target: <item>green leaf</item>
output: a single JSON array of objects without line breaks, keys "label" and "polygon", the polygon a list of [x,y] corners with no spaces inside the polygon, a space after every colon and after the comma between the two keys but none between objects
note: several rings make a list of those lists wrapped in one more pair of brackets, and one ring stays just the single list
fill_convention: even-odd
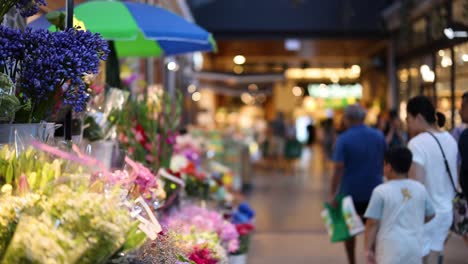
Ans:
[{"label": "green leaf", "polygon": [[0,71],[0,89],[5,93],[11,94],[13,89],[14,89],[14,84],[10,77],[10,76],[6,75],[8,74],[2,73]]},{"label": "green leaf", "polygon": [[128,252],[138,248],[144,243],[147,237],[145,233],[140,231],[138,228],[138,222],[136,222],[132,227],[128,233],[124,244],[122,247],[121,251],[124,252]]},{"label": "green leaf", "polygon": [[15,114],[21,107],[21,106],[20,102],[16,96],[7,94],[3,93],[5,94],[0,94],[0,118],[3,119],[9,119],[13,118]]},{"label": "green leaf", "polygon": [[40,190],[44,190],[49,182],[50,168],[50,167],[49,163],[45,163],[41,174],[41,180],[39,188]]},{"label": "green leaf", "polygon": [[178,255],[177,257],[179,261],[183,262],[187,262],[191,264],[196,264],[196,263],[192,261],[181,255]]},{"label": "green leaf", "polygon": [[7,184],[11,184],[12,183],[14,174],[13,169],[13,163],[9,163],[7,168],[6,175],[6,182]]},{"label": "green leaf", "polygon": [[65,30],[65,19],[66,17],[65,12],[61,11],[54,11],[46,14],[46,19],[53,25],[60,30]]},{"label": "green leaf", "polygon": [[103,139],[104,137],[103,133],[100,126],[97,123],[93,117],[88,116],[85,120],[85,126],[87,126],[85,130],[83,132],[83,136],[87,139],[91,141],[95,141]]}]

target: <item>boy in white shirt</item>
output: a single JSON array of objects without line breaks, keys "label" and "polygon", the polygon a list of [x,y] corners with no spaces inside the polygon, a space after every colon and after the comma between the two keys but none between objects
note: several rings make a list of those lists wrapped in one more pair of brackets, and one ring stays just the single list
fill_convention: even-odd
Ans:
[{"label": "boy in white shirt", "polygon": [[429,221],[434,217],[435,213],[425,188],[422,184],[414,180],[408,179],[408,172],[412,163],[412,154],[409,149],[402,147],[389,149],[385,155],[384,172],[389,181],[376,187],[373,192],[365,216],[367,218],[365,240],[365,244],[367,263],[390,264],[418,264],[422,263],[423,251],[422,243],[423,237],[424,223]]}]

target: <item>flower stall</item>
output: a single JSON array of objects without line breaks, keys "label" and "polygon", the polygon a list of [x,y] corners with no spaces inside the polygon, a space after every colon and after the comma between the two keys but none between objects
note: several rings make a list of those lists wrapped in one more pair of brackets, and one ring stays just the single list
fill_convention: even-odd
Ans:
[{"label": "flower stall", "polygon": [[[0,263],[172,263],[239,263],[238,256],[245,258],[253,228],[254,212],[242,200],[233,187],[233,173],[229,168],[208,158],[210,150],[203,139],[192,135],[179,133],[182,110],[182,94],[171,95],[161,88],[143,89],[139,95],[116,87],[109,88],[102,81],[103,64],[110,51],[108,33],[94,31],[96,24],[88,27],[84,3],[74,20],[74,28],[64,29],[64,13],[54,13],[48,16],[50,23],[47,28],[30,27],[22,30],[0,25]],[[56,125],[70,110],[83,120],[82,135],[71,143],[55,137]],[[42,0],[7,0],[0,3],[0,20],[13,6],[24,16],[34,15],[41,6],[47,4]],[[158,46],[167,54],[189,47],[190,51],[207,49],[208,44],[213,45],[211,36],[200,31],[199,38],[206,37],[207,44],[194,47],[167,42],[156,42],[157,37],[146,39],[142,43]],[[125,9],[136,11],[139,4],[125,2]],[[119,1],[113,4],[96,1],[93,5],[122,5]],[[130,51],[126,42],[117,49]]]},{"label": "flower stall", "polygon": [[[0,92],[0,133],[3,143],[11,143],[13,139],[11,129],[18,129],[25,139],[29,134],[27,129],[35,129],[33,136],[40,136],[44,139],[53,136],[53,123],[57,118],[60,112],[70,108],[77,112],[83,112],[89,99],[89,77],[98,72],[100,61],[105,59],[108,52],[107,43],[97,34],[75,28],[68,29],[64,31],[54,32],[39,29],[35,30],[27,28],[25,31],[0,26],[0,66],[2,70],[0,77],[2,85]],[[48,122],[46,133],[42,133],[37,127],[40,122]]]}]

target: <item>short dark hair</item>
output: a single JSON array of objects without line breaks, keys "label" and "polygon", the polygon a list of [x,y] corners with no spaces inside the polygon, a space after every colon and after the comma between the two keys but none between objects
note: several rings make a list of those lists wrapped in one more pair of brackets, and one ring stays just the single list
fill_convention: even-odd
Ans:
[{"label": "short dark hair", "polygon": [[389,113],[390,120],[398,119],[399,118],[398,111],[394,109],[395,110],[391,110]]},{"label": "short dark hair", "polygon": [[467,100],[468,98],[468,92],[464,92],[462,96],[462,100]]},{"label": "short dark hair", "polygon": [[428,97],[424,96],[417,96],[410,99],[407,104],[407,113],[415,117],[419,114],[425,119],[427,123],[432,124],[436,124],[440,127],[444,127],[446,120],[445,115],[439,112],[437,112],[433,104]]},{"label": "short dark hair", "polygon": [[409,172],[412,162],[412,154],[410,150],[408,148],[404,147],[396,147],[389,149],[385,154],[385,162],[389,164],[392,168],[392,169],[398,173],[405,174]]}]

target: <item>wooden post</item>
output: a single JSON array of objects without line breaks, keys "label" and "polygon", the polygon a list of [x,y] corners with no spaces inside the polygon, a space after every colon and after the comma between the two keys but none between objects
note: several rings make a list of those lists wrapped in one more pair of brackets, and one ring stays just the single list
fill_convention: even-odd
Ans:
[{"label": "wooden post", "polygon": [[455,124],[456,108],[455,104],[456,100],[455,96],[456,80],[456,63],[455,50],[453,46],[450,48],[451,54],[451,58],[452,64],[450,69],[451,71],[450,76],[450,80],[451,100],[451,123],[450,125],[451,129],[455,128]]},{"label": "wooden post", "polygon": [[[71,141],[72,139],[72,109],[70,109],[67,113],[65,118],[64,125],[64,130],[65,140],[67,141]],[[66,0],[66,28],[72,28],[73,26],[73,17],[74,1],[72,0]]]},{"label": "wooden post", "polygon": [[397,78],[396,59],[396,44],[394,39],[390,39],[388,42],[387,53],[387,75],[388,79],[387,104],[389,110],[394,109],[399,111],[399,101],[398,82]]}]

